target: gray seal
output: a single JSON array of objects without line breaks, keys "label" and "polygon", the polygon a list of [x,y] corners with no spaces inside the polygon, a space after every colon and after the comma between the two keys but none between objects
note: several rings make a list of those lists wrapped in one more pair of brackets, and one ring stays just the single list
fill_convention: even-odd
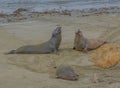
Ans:
[{"label": "gray seal", "polygon": [[5,54],[41,54],[56,53],[58,50],[62,39],[61,32],[61,28],[63,27],[57,27],[52,33],[52,34],[51,38],[47,41],[41,44],[35,45],[31,45],[23,46],[15,50],[12,50],[9,52]]},{"label": "gray seal", "polygon": [[67,80],[69,80],[73,81],[78,80],[79,76],[80,75],[76,74],[74,70],[72,69],[74,68],[70,68],[72,67],[65,65],[67,66],[64,65],[62,65],[58,67],[56,71],[56,77],[59,78]]}]

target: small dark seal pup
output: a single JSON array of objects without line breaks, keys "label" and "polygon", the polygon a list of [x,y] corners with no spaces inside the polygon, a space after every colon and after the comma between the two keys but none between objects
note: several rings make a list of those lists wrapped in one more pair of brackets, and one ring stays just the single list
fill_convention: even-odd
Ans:
[{"label": "small dark seal pup", "polygon": [[96,39],[88,39],[84,37],[82,31],[81,32],[79,28],[78,30],[75,34],[74,45],[73,49],[80,51],[88,52],[86,51],[91,50],[93,50],[101,46],[106,43],[108,42]]},{"label": "small dark seal pup", "polygon": [[69,80],[73,81],[78,80],[79,76],[79,75],[75,73],[73,69],[69,66],[66,66],[62,65],[58,67],[56,73],[57,78],[66,79],[64,80]]},{"label": "small dark seal pup", "polygon": [[61,27],[57,27],[53,32],[51,37],[50,40],[49,40],[46,42],[41,44],[35,45],[33,45],[23,46],[15,50],[13,50],[5,54],[41,54],[56,53],[57,52],[60,45],[62,39],[61,34]]}]

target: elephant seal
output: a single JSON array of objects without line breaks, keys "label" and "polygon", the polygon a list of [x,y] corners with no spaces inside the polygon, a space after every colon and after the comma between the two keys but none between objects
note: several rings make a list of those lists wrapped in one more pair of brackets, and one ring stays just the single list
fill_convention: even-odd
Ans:
[{"label": "elephant seal", "polygon": [[77,50],[78,51],[82,51],[87,52],[89,50],[93,50],[103,45],[104,44],[108,42],[97,39],[89,39],[85,38],[82,32],[82,30],[81,32],[79,28],[75,34],[74,45],[73,49]]},{"label": "elephant seal", "polygon": [[56,73],[57,78],[66,79],[64,80],[69,80],[73,81],[78,80],[79,76],[79,75],[75,73],[73,69],[69,66],[66,66],[62,65],[58,67]]},{"label": "elephant seal", "polygon": [[61,33],[61,28],[63,27],[57,27],[52,33],[52,35],[50,39],[44,43],[36,45],[31,45],[23,46],[15,50],[12,50],[9,52],[5,54],[43,54],[54,53],[55,52],[56,53],[57,52],[61,42],[62,38]]}]

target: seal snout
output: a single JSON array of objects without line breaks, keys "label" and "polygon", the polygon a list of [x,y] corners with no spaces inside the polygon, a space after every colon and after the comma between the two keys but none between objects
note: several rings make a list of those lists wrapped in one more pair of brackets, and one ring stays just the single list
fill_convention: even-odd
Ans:
[{"label": "seal snout", "polygon": [[74,80],[72,81],[77,80],[78,80],[79,76],[78,74],[74,73],[70,74],[69,74],[67,78],[69,80]]},{"label": "seal snout", "polygon": [[56,29],[56,33],[61,33],[61,28],[63,27],[57,27]]},{"label": "seal snout", "polygon": [[53,31],[52,35],[54,36],[58,36],[57,35],[61,34],[61,28],[63,27],[58,27]]},{"label": "seal snout", "polygon": [[81,36],[82,36],[82,32],[79,28],[75,33],[76,35]]}]

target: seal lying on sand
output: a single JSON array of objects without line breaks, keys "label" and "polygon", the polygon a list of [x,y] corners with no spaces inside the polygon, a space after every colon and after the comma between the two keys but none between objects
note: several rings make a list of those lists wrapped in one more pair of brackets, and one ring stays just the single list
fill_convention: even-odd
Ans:
[{"label": "seal lying on sand", "polygon": [[44,54],[56,52],[55,53],[57,52],[61,42],[62,37],[61,36],[61,27],[57,27],[53,32],[51,37],[50,40],[49,40],[46,42],[41,44],[35,45],[30,45],[21,47],[15,50],[13,50],[7,53],[8,54]]},{"label": "seal lying on sand", "polygon": [[83,36],[82,31],[81,32],[79,28],[78,30],[75,34],[74,45],[73,49],[80,51],[88,52],[86,51],[91,50],[92,50],[97,48],[101,46],[106,43],[108,42],[96,39],[88,39]]},{"label": "seal lying on sand", "polygon": [[62,65],[58,67],[56,73],[57,78],[65,79],[66,80],[70,80],[75,81],[73,80],[78,80],[79,76],[79,75],[75,73],[73,69],[69,66],[62,66]]}]

